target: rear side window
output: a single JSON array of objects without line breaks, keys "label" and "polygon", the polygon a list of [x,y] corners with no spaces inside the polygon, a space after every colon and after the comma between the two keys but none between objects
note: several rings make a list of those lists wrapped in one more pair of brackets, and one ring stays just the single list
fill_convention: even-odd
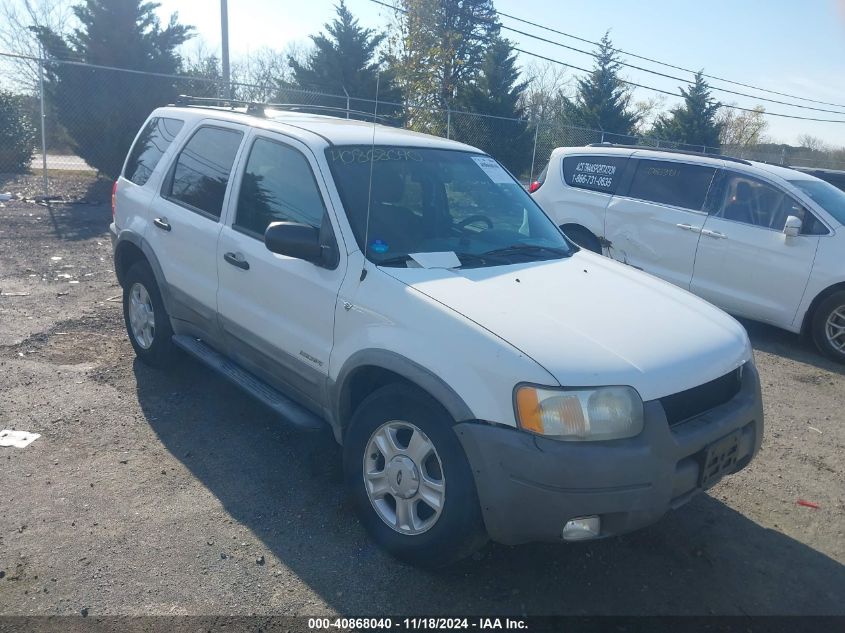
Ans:
[{"label": "rear side window", "polygon": [[611,194],[615,193],[628,159],[627,157],[595,156],[570,156],[563,159],[563,174],[566,184],[573,187]]},{"label": "rear side window", "polygon": [[170,180],[165,187],[165,197],[189,206],[216,219],[220,217],[225,193],[235,157],[243,136],[242,131],[213,127],[203,127],[197,130],[178,155],[172,171]]},{"label": "rear side window", "polygon": [[638,160],[635,173],[627,196],[641,200],[701,211],[716,170],[711,167],[666,161],[648,160]]},{"label": "rear side window", "polygon": [[184,122],[178,119],[161,117],[155,117],[149,121],[137,139],[130,152],[124,173],[124,177],[136,184],[142,186],[147,182],[162,157],[183,126]]},{"label": "rear side window", "polygon": [[274,141],[260,138],[255,141],[250,152],[239,193],[235,227],[261,237],[270,223],[280,221],[296,222],[319,228],[325,215],[325,207],[314,176],[308,161],[298,150]]}]

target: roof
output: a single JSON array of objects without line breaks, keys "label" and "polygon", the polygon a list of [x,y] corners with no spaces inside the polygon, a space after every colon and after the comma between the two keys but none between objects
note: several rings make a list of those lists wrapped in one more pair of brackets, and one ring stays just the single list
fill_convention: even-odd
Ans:
[{"label": "roof", "polygon": [[786,180],[813,180],[817,179],[813,175],[790,168],[754,161],[751,163],[756,167],[769,173],[780,177]]},{"label": "roof", "polygon": [[322,141],[325,145],[381,145],[408,146],[470,151],[480,154],[481,150],[459,142],[435,136],[365,121],[293,111],[267,108],[262,116],[247,113],[245,108],[228,108],[204,106],[167,106],[158,110],[162,112],[177,113],[194,118],[212,118],[290,134],[303,138],[303,131],[311,137],[305,140],[311,143]]}]

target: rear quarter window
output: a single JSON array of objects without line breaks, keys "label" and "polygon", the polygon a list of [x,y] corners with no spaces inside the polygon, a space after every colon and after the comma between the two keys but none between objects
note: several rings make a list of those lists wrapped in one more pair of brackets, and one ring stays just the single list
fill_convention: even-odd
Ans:
[{"label": "rear quarter window", "polygon": [[622,176],[628,158],[624,157],[600,156],[568,156],[563,159],[563,175],[565,183],[571,187],[611,194],[615,193]]},{"label": "rear quarter window", "polygon": [[184,121],[174,118],[156,117],[149,120],[134,144],[130,151],[124,173],[124,177],[136,184],[142,186],[148,181],[163,155],[167,150],[184,125]]},{"label": "rear quarter window", "polygon": [[638,159],[628,196],[645,201],[674,206],[697,211],[701,210],[716,171],[714,167],[667,161]]}]

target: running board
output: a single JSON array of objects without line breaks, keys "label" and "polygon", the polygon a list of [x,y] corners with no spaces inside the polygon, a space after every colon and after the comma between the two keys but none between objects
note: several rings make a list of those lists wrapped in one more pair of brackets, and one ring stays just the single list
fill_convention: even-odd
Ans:
[{"label": "running board", "polygon": [[318,430],[325,427],[326,423],[316,415],[216,351],[200,340],[186,335],[174,335],[172,341],[179,347],[239,387],[277,413],[292,425],[305,430]]}]

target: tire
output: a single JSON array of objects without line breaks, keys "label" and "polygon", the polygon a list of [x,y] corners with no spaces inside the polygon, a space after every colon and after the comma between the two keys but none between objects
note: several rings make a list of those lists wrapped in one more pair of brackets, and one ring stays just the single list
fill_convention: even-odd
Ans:
[{"label": "tire", "polygon": [[845,330],[836,329],[840,327],[845,327],[845,291],[839,291],[824,299],[815,310],[811,324],[811,335],[816,346],[826,356],[840,363],[845,363]]},{"label": "tire", "polygon": [[565,235],[579,246],[587,250],[594,252],[598,254],[602,254],[602,249],[601,244],[596,236],[592,232],[585,228],[577,225],[568,225],[561,228]]},{"label": "tire", "polygon": [[[449,565],[472,554],[487,542],[473,476],[462,447],[452,427],[454,422],[446,411],[426,394],[408,384],[396,383],[381,388],[370,395],[358,406],[352,418],[344,443],[344,475],[347,493],[361,521],[373,540],[398,559],[416,566],[434,568]],[[388,460],[378,446],[384,445],[388,433],[400,449]],[[376,491],[372,501],[365,478],[365,472],[375,473],[369,484],[374,489],[391,490],[379,499]],[[424,447],[417,454],[427,454],[420,467],[411,457],[414,447]],[[410,509],[407,522],[400,520],[399,503]],[[442,484],[443,494],[440,498],[429,482]],[[436,503],[429,505],[427,500],[440,499],[440,511],[435,509]]]},{"label": "tire", "polygon": [[[155,367],[164,367],[172,360],[174,349],[172,338],[173,333],[169,316],[166,312],[154,274],[148,264],[142,261],[132,265],[126,274],[123,286],[123,305],[124,321],[129,339],[138,358],[146,364]],[[136,306],[141,305],[142,313],[152,311],[149,322],[152,327],[137,327],[143,320],[136,311],[133,316],[133,298]]]}]

